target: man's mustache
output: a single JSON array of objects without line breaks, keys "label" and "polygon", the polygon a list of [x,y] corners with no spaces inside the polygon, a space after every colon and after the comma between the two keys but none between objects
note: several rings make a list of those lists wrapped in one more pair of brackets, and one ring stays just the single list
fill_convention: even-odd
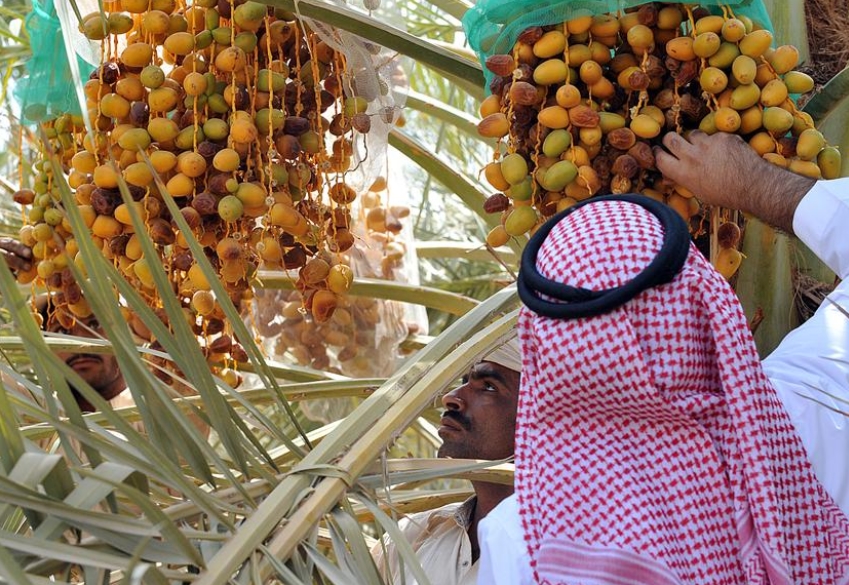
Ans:
[{"label": "man's mustache", "polygon": [[465,430],[470,430],[471,426],[471,421],[465,416],[455,410],[447,410],[442,413],[442,418],[449,418],[456,422]]},{"label": "man's mustache", "polygon": [[73,355],[66,360],[66,364],[72,367],[75,362],[79,361],[90,360],[103,361],[103,356],[98,354],[84,353],[79,353]]}]

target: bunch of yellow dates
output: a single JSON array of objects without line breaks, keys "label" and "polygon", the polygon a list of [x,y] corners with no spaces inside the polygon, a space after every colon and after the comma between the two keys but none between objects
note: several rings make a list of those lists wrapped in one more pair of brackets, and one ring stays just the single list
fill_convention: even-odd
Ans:
[{"label": "bunch of yellow dates", "polygon": [[[814,90],[814,80],[796,69],[800,52],[790,44],[773,48],[773,35],[743,15],[736,16],[727,9],[719,16],[698,5],[653,2],[616,14],[584,16],[556,25],[529,27],[520,34],[510,54],[490,55],[485,66],[493,74],[489,96],[481,105],[480,135],[498,139],[494,160],[484,168],[485,178],[497,192],[486,201],[486,211],[502,213],[502,224],[488,233],[487,242],[494,247],[534,229],[549,216],[595,194],[642,193],[671,205],[699,232],[720,227],[731,217],[714,217],[717,226],[710,226],[692,193],[664,179],[656,169],[652,149],[667,131],[731,132],[743,136],[754,150],[770,161],[806,176],[831,178],[840,175],[840,151],[828,145],[808,114],[797,109],[791,96]],[[739,236],[730,226],[723,233],[722,259],[714,263],[729,279],[740,265]]]}]

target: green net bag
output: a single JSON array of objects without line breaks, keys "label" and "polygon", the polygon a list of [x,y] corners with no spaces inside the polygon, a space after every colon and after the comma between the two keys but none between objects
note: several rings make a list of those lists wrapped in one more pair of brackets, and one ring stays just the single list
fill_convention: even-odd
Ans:
[{"label": "green net bag", "polygon": [[[509,53],[521,32],[530,27],[558,24],[583,16],[620,13],[625,10],[649,3],[643,0],[482,0],[464,14],[462,23],[469,42],[483,65],[488,57],[495,54]],[[724,6],[734,14],[746,16],[763,27],[773,31],[770,19],[763,0],[746,0],[722,2],[708,0],[699,4],[715,13],[721,13]],[[484,67],[488,86],[494,74]]]},{"label": "green net bag", "polygon": [[[64,43],[60,21],[53,0],[32,0],[33,9],[27,17],[25,24],[31,43],[32,56],[26,64],[27,75],[15,89],[14,95],[21,108],[21,119],[26,123],[35,123],[55,118],[66,113],[77,114],[81,113]],[[80,72],[84,79],[94,70],[94,66],[75,54]]]}]

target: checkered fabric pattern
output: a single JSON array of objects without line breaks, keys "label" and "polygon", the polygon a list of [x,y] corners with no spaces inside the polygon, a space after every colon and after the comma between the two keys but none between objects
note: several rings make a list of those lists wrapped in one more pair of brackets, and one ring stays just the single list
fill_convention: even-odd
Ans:
[{"label": "checkered fabric pattern", "polygon": [[[591,318],[564,320],[545,318],[523,309],[519,329],[523,352],[523,370],[516,433],[516,488],[522,523],[536,581],[543,584],[598,585],[671,584],[833,584],[849,582],[849,522],[814,477],[803,447],[761,366],[741,307],[729,285],[692,245],[684,267],[671,283],[647,290],[613,312]],[[536,263],[539,273],[551,280],[595,290],[620,286],[638,274],[655,256],[663,240],[662,228],[652,213],[630,202],[608,201],[587,205],[562,219],[542,245]]]}]

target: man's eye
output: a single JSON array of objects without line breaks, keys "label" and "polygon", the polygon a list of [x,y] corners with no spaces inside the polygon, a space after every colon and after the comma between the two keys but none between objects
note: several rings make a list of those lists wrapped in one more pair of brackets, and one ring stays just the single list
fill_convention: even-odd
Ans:
[{"label": "man's eye", "polygon": [[492,383],[488,382],[484,382],[484,390],[494,392],[498,390],[497,389]]}]

